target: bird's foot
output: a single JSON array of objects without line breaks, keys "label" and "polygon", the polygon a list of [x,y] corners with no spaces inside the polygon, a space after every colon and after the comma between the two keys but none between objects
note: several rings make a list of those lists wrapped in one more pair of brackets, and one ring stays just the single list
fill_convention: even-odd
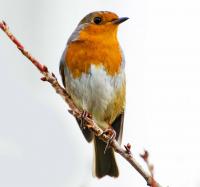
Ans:
[{"label": "bird's foot", "polygon": [[90,117],[91,117],[91,114],[85,110],[83,110],[80,117],[81,122],[80,125],[81,129],[85,129],[86,127],[85,126],[85,122],[86,122],[85,118]]},{"label": "bird's foot", "polygon": [[106,152],[110,147],[111,142],[116,138],[116,133],[114,129],[110,128],[106,129],[103,133],[104,134],[108,136],[109,136],[109,138],[106,145],[104,152],[105,155]]}]

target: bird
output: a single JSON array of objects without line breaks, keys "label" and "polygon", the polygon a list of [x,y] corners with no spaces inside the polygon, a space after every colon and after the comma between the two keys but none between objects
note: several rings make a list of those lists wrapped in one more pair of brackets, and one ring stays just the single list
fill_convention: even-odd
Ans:
[{"label": "bird", "polygon": [[[125,101],[126,89],[125,66],[125,59],[117,36],[118,30],[118,26],[125,21],[129,19],[128,17],[118,17],[118,15],[113,12],[107,11],[96,11],[88,14],[81,20],[74,31],[69,38],[65,49],[60,60],[59,69],[63,84],[76,106],[82,111],[86,111],[90,114],[95,123],[106,132],[108,129],[116,133],[115,137],[118,142],[121,143],[124,119]],[[76,120],[85,138],[89,142],[94,142],[94,165],[93,173],[97,178],[101,178],[105,176],[109,176],[115,178],[119,176],[119,170],[116,161],[113,148],[110,147],[105,151],[107,144],[94,135],[89,129],[83,127],[82,120],[77,118]]]}]

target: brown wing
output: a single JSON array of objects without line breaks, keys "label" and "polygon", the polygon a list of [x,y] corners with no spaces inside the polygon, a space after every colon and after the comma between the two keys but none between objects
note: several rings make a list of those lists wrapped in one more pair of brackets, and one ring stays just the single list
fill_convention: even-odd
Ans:
[{"label": "brown wing", "polygon": [[93,134],[90,130],[86,128],[82,128],[82,124],[80,123],[82,123],[80,119],[76,118],[76,120],[84,136],[87,141],[87,142],[91,142],[93,139]]},{"label": "brown wing", "polygon": [[120,144],[121,144],[123,131],[124,117],[124,112],[119,115],[118,116],[112,124],[112,128],[115,130],[116,134],[116,139],[119,143]]},{"label": "brown wing", "polygon": [[63,56],[60,61],[59,68],[59,70],[61,77],[64,88],[65,86],[65,80],[64,69],[64,65]]}]

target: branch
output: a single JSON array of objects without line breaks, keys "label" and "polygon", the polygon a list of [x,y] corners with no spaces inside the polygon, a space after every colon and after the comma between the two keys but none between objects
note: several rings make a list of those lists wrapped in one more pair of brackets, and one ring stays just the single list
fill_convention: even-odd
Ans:
[{"label": "branch", "polygon": [[155,182],[154,175],[154,166],[150,163],[149,158],[149,152],[146,150],[145,149],[143,154],[140,154],[141,158],[143,159],[146,164],[151,175],[152,179],[151,187],[157,187],[156,180]]},{"label": "branch", "polygon": [[[80,119],[82,116],[82,111],[78,108],[76,106],[70,96],[66,91],[58,82],[56,77],[53,73],[49,72],[48,68],[44,65],[43,65],[29,53],[10,31],[7,25],[4,21],[0,22],[0,27],[4,32],[16,46],[26,58],[28,58],[31,63],[40,71],[43,76],[40,80],[49,82],[56,92],[56,93],[60,95],[68,105],[70,109],[69,112],[75,117]],[[148,185],[154,187],[162,187],[159,183],[155,181],[152,175],[145,171],[137,161],[136,161],[131,152],[131,148],[130,144],[126,144],[125,149],[121,147],[115,139],[110,142],[110,146],[133,166],[142,177],[146,180],[147,184]],[[86,127],[90,129],[95,135],[105,142],[111,141],[109,136],[104,133],[102,129],[97,126],[92,119],[91,116],[87,116],[83,118],[87,123]]]}]

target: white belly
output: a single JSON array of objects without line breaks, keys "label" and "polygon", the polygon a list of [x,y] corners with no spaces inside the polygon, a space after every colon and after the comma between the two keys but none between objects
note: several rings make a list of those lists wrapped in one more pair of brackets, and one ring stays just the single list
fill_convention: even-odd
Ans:
[{"label": "white belly", "polygon": [[101,67],[91,66],[90,73],[86,74],[84,74],[79,78],[74,79],[68,71],[67,69],[65,73],[66,79],[65,77],[66,87],[67,91],[70,93],[77,106],[84,110],[85,110],[92,114],[93,118],[96,122],[103,122],[106,109],[109,104],[114,98],[117,91],[120,90],[124,81],[125,77],[124,71],[115,76],[109,76],[106,72],[103,67]]}]

